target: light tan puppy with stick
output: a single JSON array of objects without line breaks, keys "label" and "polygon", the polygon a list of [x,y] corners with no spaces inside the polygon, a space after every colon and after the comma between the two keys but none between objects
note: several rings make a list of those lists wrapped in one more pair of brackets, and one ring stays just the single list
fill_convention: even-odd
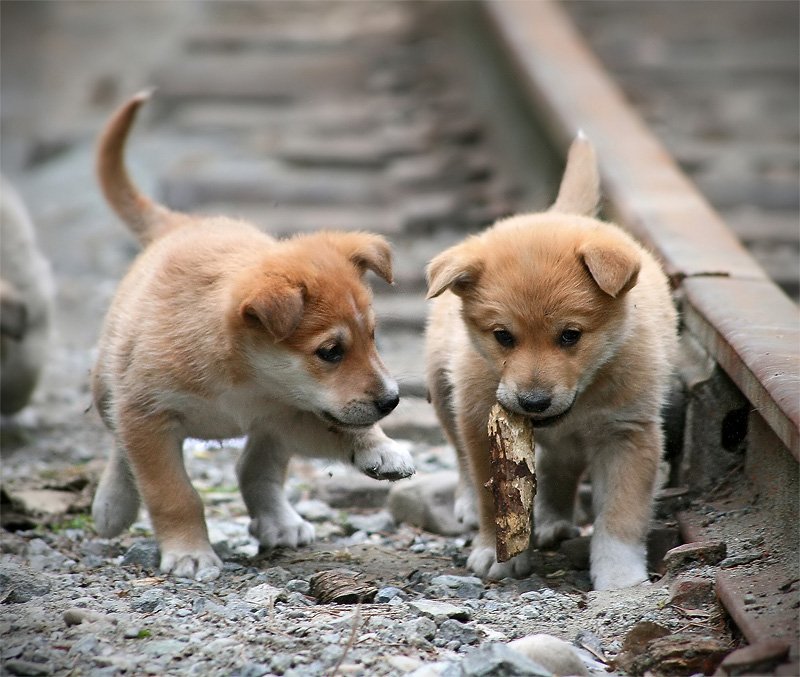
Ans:
[{"label": "light tan puppy with stick", "polygon": [[248,440],[238,467],[239,484],[251,518],[250,530],[262,546],[297,546],[313,540],[314,528],[293,510],[282,489],[291,455],[325,456],[351,462],[370,477],[395,480],[415,472],[409,451],[385,435],[376,423],[398,405],[398,387],[376,353],[371,293],[361,278],[368,269],[392,282],[390,248],[383,238],[372,234],[325,232],[277,241],[247,223],[225,218],[201,218],[173,212],[141,195],[128,178],[123,163],[123,146],[137,109],[149,95],[141,93],[122,106],[108,123],[100,142],[97,170],[107,201],[146,247],[121,283],[105,321],[93,376],[94,401],[105,423],[114,433],[117,440],[93,501],[92,513],[99,534],[111,537],[126,528],[137,518],[140,496],[144,499],[161,549],[161,570],[188,577],[221,562],[209,544],[202,504],[185,471],[181,444],[186,437],[221,439],[247,434]]},{"label": "light tan puppy with stick", "polygon": [[549,546],[578,533],[573,523],[576,488],[586,470],[592,479],[595,520],[591,548],[591,576],[595,589],[614,589],[647,581],[645,541],[662,447],[661,414],[676,349],[676,317],[667,280],[656,260],[620,228],[593,218],[599,201],[599,181],[593,147],[580,135],[572,145],[557,201],[548,212],[510,217],[438,255],[428,266],[429,298],[433,298],[427,337],[427,376],[431,398],[441,421],[458,454],[461,478],[455,511],[466,527],[477,519],[479,530],[467,563],[474,572],[494,579],[528,574],[530,565],[527,552],[499,564],[495,554],[495,507],[486,485],[491,476],[486,422],[495,401],[508,410],[529,417],[535,429],[538,490],[534,506],[536,545]]}]

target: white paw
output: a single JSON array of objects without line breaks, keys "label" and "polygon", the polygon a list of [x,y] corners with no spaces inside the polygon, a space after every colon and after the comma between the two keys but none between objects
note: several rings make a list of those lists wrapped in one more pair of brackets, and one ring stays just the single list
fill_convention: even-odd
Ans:
[{"label": "white paw", "polygon": [[252,519],[249,526],[249,530],[252,536],[257,539],[262,548],[271,549],[277,547],[284,547],[295,548],[311,543],[315,537],[315,531],[313,525],[301,517],[288,505],[287,508],[279,513],[263,514]]},{"label": "white paw", "polygon": [[535,531],[537,547],[544,548],[550,548],[565,540],[579,536],[580,532],[578,528],[570,522],[558,519],[553,521],[541,520],[543,521],[535,520]]},{"label": "white paw", "polygon": [[648,581],[646,562],[646,549],[644,544],[624,542],[603,532],[596,532],[592,539],[591,548],[591,578],[595,590],[611,590],[629,587]]},{"label": "white paw", "polygon": [[[167,546],[162,546],[160,569],[162,573],[170,573],[177,577],[184,578],[194,578],[200,573],[214,567],[221,571],[223,565],[222,561],[211,548],[209,544],[195,548],[171,548]],[[204,580],[210,580],[210,576],[205,576]]]},{"label": "white paw", "polygon": [[459,484],[456,490],[456,494],[454,504],[454,514],[458,522],[462,524],[465,530],[477,529],[479,523],[477,513],[474,494],[471,488],[463,487]]},{"label": "white paw", "polygon": [[374,446],[356,451],[353,458],[353,464],[362,472],[372,478],[382,480],[396,480],[408,477],[415,473],[414,462],[409,450],[410,444],[397,442],[386,437]]},{"label": "white paw", "polygon": [[486,545],[475,544],[467,560],[467,567],[479,576],[492,580],[499,580],[510,577],[515,578],[520,578],[530,573],[531,568],[528,553],[524,552],[503,563],[497,562],[495,547]]}]

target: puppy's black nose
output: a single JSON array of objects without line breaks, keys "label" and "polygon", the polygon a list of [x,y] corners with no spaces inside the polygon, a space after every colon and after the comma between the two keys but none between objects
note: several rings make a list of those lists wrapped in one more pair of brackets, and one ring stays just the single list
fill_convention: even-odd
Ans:
[{"label": "puppy's black nose", "polygon": [[375,400],[375,406],[382,415],[386,415],[395,409],[399,402],[399,395],[395,392],[384,396],[380,399]]},{"label": "puppy's black nose", "polygon": [[552,398],[547,394],[540,391],[536,391],[518,395],[517,398],[520,405],[523,410],[529,413],[541,413],[547,410],[550,406],[552,402]]}]

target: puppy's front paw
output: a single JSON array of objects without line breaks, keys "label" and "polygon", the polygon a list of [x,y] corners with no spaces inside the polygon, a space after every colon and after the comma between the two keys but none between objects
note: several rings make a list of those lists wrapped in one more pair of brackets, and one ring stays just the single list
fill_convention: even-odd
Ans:
[{"label": "puppy's front paw", "polygon": [[262,548],[269,549],[280,547],[296,548],[311,543],[315,537],[315,531],[313,525],[302,518],[293,509],[289,509],[279,514],[261,515],[252,519],[249,526],[249,530],[252,536],[257,539]]},{"label": "puppy's front paw", "polygon": [[562,541],[580,536],[580,530],[570,522],[563,520],[555,520],[553,521],[535,521],[535,529],[536,543],[539,548],[549,549],[555,547]]},{"label": "puppy's front paw", "polygon": [[415,466],[407,444],[403,444],[391,439],[387,438],[375,446],[359,450],[354,454],[353,463],[361,472],[375,479],[384,480],[399,480],[415,474]]},{"label": "puppy's front paw", "polygon": [[523,577],[530,573],[531,569],[530,559],[527,552],[523,552],[507,561],[502,563],[497,561],[495,546],[482,544],[477,540],[467,560],[467,567],[480,577],[492,580],[499,580],[510,577],[517,578]]},{"label": "puppy's front paw", "polygon": [[611,590],[629,587],[648,581],[648,577],[646,565],[646,550],[644,544],[624,542],[600,531],[594,535],[591,545],[591,578],[595,590]]},{"label": "puppy's front paw", "polygon": [[[160,569],[164,573],[170,573],[177,577],[186,578],[195,578],[200,572],[207,571],[212,567],[222,570],[223,565],[222,561],[208,545],[193,548],[185,547],[171,547],[162,545]],[[206,581],[219,576],[218,572],[215,576],[206,576]]]}]

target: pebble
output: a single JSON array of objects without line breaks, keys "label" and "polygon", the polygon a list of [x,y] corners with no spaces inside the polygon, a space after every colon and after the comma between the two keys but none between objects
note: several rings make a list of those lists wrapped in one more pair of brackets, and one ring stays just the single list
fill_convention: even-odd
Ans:
[{"label": "pebble", "polygon": [[121,566],[138,566],[146,570],[157,570],[160,563],[160,552],[156,541],[138,541],[131,546],[122,557]]},{"label": "pebble", "polygon": [[455,597],[465,599],[476,599],[482,597],[485,589],[482,579],[472,576],[441,575],[433,577],[430,581],[429,592],[434,596]]},{"label": "pebble", "polygon": [[71,608],[63,611],[63,618],[67,626],[71,626],[78,625],[85,622],[94,622],[110,620],[108,616],[104,614],[87,609],[81,608]]},{"label": "pebble", "polygon": [[517,639],[509,643],[509,647],[525,656],[558,676],[589,675],[588,671],[575,650],[568,642],[547,634],[534,634]]},{"label": "pebble", "polygon": [[8,566],[3,564],[0,568],[0,596],[6,604],[18,604],[27,602],[36,597],[47,595],[51,589],[49,582],[40,575],[35,575],[26,567]]},{"label": "pebble", "polygon": [[386,586],[378,590],[374,599],[374,603],[387,603],[396,598],[405,599],[407,596],[405,592],[399,588],[392,586]]},{"label": "pebble", "polygon": [[35,677],[52,674],[52,667],[46,663],[38,663],[17,659],[12,659],[5,662],[4,667],[10,674],[31,677]]},{"label": "pebble", "polygon": [[465,622],[471,619],[471,613],[469,609],[464,606],[458,606],[445,602],[423,599],[408,602],[408,606],[423,616],[432,619],[435,623],[440,624],[449,618]]},{"label": "pebble", "polygon": [[485,677],[491,675],[500,675],[507,677],[527,676],[532,677],[553,677],[553,673],[505,644],[501,643],[489,643],[478,648],[466,656],[456,670],[443,673],[443,677],[447,677],[459,675],[465,677]]},{"label": "pebble", "polygon": [[453,619],[447,619],[440,624],[436,637],[436,641],[437,645],[448,645],[452,642],[456,642],[456,647],[466,644],[473,644],[477,642],[479,638],[479,633],[476,628]]}]

